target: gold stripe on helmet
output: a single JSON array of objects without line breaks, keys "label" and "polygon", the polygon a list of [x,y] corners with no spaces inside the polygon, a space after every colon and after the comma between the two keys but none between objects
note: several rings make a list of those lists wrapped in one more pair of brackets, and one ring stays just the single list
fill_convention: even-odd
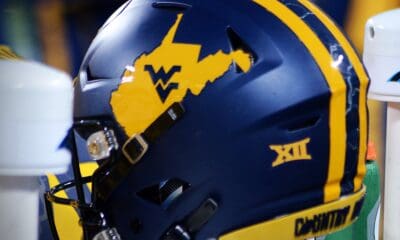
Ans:
[{"label": "gold stripe on helmet", "polygon": [[361,62],[358,56],[353,48],[346,38],[333,21],[326,16],[319,8],[309,1],[305,0],[299,0],[304,6],[314,13],[315,16],[325,25],[340,44],[352,64],[357,75],[358,75],[360,87],[359,90],[359,126],[360,130],[359,145],[359,151],[357,173],[354,180],[354,191],[358,191],[362,187],[362,183],[366,170],[365,163],[367,140],[367,105],[366,100],[367,88],[369,79]]},{"label": "gold stripe on helmet", "polygon": [[327,82],[331,92],[329,113],[330,143],[328,174],[326,183],[324,189],[324,202],[329,202],[339,198],[341,191],[341,186],[340,184],[344,174],[346,149],[346,84],[339,70],[331,67],[332,57],[316,34],[312,31],[302,19],[280,2],[275,0],[253,0],[259,5],[276,16],[290,28],[293,33],[297,36],[309,51],[318,65]]}]

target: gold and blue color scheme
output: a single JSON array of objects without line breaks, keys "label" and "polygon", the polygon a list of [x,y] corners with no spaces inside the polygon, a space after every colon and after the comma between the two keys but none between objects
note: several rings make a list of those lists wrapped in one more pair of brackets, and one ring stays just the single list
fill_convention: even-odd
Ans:
[{"label": "gold and blue color scheme", "polygon": [[198,61],[201,50],[201,44],[174,43],[174,39],[180,23],[184,14],[178,14],[176,21],[162,41],[161,45],[147,55],[145,54],[139,57],[135,62],[133,66],[128,66],[124,73],[120,87],[112,93],[111,104],[117,121],[122,125],[129,136],[143,132],[152,123],[174,102],[182,102],[189,90],[193,95],[199,95],[209,81],[211,83],[228,71],[231,64],[234,60],[246,73],[249,69],[251,64],[250,56],[241,50],[233,51],[229,54],[219,51]]},{"label": "gold and blue color scheme", "polygon": [[[166,240],[213,239],[234,240],[301,239],[328,234],[347,226],[356,219],[360,211],[365,190],[362,183],[365,172],[365,159],[367,140],[367,114],[366,97],[368,78],[360,60],[341,30],[323,12],[306,0],[246,0],[158,1],[137,0],[128,2],[115,13],[99,32],[84,59],[75,89],[75,145],[78,159],[85,160],[89,157],[86,139],[103,127],[112,150],[109,158],[101,160],[91,180],[93,184],[92,204],[80,210],[86,240],[107,228],[117,231],[122,239],[159,239]],[[76,207],[82,203],[73,202]]]},{"label": "gold and blue color scheme", "polygon": [[283,145],[271,145],[269,146],[271,150],[275,151],[277,154],[277,158],[272,162],[272,166],[275,167],[283,164],[286,163],[294,161],[307,160],[312,160],[312,156],[308,153],[308,148],[307,146],[310,141],[310,138],[306,138],[306,139],[292,143]]}]

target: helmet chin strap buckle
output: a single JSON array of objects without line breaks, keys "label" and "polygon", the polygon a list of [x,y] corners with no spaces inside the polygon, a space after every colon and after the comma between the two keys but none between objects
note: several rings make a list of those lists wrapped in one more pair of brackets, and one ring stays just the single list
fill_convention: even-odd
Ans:
[{"label": "helmet chin strap buckle", "polygon": [[201,229],[214,215],[218,209],[218,205],[216,201],[209,197],[206,201],[204,201],[200,207],[190,214],[181,222],[170,227],[170,228],[159,240],[189,240],[194,239],[193,235]]},{"label": "helmet chin strap buckle", "polygon": [[140,134],[136,134],[126,142],[123,146],[122,151],[124,155],[129,161],[132,164],[136,164],[143,156],[147,151],[149,146],[146,140]]},{"label": "helmet chin strap buckle", "polygon": [[184,111],[183,106],[179,103],[173,103],[170,107],[153,122],[143,133],[134,135],[126,141],[122,148],[123,155],[125,156],[132,165],[136,164],[143,156],[147,151],[149,147],[149,144],[154,143],[160,136],[163,133],[172,127],[178,120],[182,118]]}]

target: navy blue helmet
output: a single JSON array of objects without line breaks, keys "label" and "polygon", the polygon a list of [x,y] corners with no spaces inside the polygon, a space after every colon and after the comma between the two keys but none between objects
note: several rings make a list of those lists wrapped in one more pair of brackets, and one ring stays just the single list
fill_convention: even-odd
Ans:
[{"label": "navy blue helmet", "polygon": [[[366,94],[369,80],[356,52],[338,27],[323,12],[306,0],[200,0],[174,0],[170,1],[134,0],[126,3],[104,24],[88,50],[75,85],[75,122],[70,141],[74,154],[75,180],[60,185],[47,193],[47,200],[77,207],[86,239],[114,239],[167,240],[212,239],[231,240],[304,239],[333,232],[352,223],[359,214],[365,190],[362,184],[367,141],[367,117]],[[96,161],[99,167],[90,177],[81,177],[78,162]],[[57,198],[54,193],[75,185],[78,192],[78,200]],[[92,181],[91,199],[85,198],[82,185]]]}]

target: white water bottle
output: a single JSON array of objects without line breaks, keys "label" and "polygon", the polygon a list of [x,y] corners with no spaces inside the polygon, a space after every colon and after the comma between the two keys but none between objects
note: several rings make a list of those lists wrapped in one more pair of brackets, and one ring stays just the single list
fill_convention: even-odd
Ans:
[{"label": "white water bottle", "polygon": [[371,78],[371,84],[368,98],[380,101],[387,102],[386,150],[385,164],[384,209],[384,220],[383,231],[385,240],[400,240],[400,229],[399,225],[400,221],[400,180],[399,176],[400,168],[400,148],[398,145],[400,141],[400,23],[400,9],[396,9],[375,16],[368,20],[365,30],[364,53],[364,62]]},{"label": "white water bottle", "polygon": [[72,105],[73,91],[71,78],[66,74],[38,63],[12,59],[2,59],[0,65],[0,147],[0,239],[36,240],[38,238],[39,190],[38,176],[44,175],[48,173],[65,173],[70,162],[70,154],[68,150],[62,148],[61,144],[72,124]]}]

